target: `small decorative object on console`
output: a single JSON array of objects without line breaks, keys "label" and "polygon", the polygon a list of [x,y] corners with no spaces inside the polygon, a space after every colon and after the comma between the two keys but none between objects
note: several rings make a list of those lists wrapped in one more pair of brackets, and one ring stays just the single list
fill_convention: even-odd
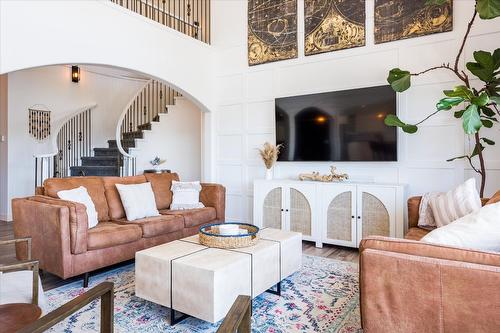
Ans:
[{"label": "small decorative object on console", "polygon": [[268,180],[272,179],[272,169],[274,165],[277,160],[282,144],[274,145],[268,142],[265,142],[262,149],[258,149],[261,157],[266,167],[266,179]]},{"label": "small decorative object on console", "polygon": [[312,181],[331,182],[338,182],[343,181],[348,179],[349,177],[346,173],[341,174],[337,174],[335,170],[337,169],[334,165],[330,166],[330,174],[326,175],[322,175],[318,172],[307,173],[303,173],[298,176],[301,181],[308,180]]},{"label": "small decorative object on console", "polygon": [[250,224],[240,223],[217,223],[215,224],[210,224],[199,228],[199,240],[201,244],[206,246],[225,249],[246,247],[251,246],[256,244],[258,240],[259,227]]},{"label": "small decorative object on console", "polygon": [[153,160],[150,161],[150,163],[153,167],[155,170],[159,169],[159,166],[167,161],[165,160],[160,159],[157,155]]}]

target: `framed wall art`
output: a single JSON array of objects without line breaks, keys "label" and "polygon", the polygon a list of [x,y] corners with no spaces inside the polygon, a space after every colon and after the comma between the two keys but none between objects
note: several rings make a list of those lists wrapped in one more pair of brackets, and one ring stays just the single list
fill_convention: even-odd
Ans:
[{"label": "framed wall art", "polygon": [[305,12],[305,55],[311,55],[338,50],[346,49],[365,45],[365,0],[304,0]]},{"label": "framed wall art", "polygon": [[427,0],[375,0],[375,42],[376,44],[443,32],[451,31],[453,27],[453,0],[445,0],[443,4],[438,5],[434,4],[427,4]]},{"label": "framed wall art", "polygon": [[297,0],[248,0],[248,61],[250,66],[288,59],[297,58],[298,54],[297,37]]}]

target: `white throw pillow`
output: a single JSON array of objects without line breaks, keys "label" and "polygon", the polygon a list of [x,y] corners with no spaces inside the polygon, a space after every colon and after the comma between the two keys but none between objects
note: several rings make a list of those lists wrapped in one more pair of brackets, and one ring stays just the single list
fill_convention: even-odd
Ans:
[{"label": "white throw pillow", "polygon": [[435,221],[437,227],[442,227],[466,215],[481,209],[481,202],[479,194],[476,188],[476,182],[474,178],[471,178],[456,188],[440,196],[431,199],[430,203]]},{"label": "white throw pillow", "polygon": [[88,219],[88,228],[94,228],[98,223],[98,215],[94,204],[85,187],[81,186],[74,189],[68,190],[64,190],[57,192],[57,196],[61,199],[74,202],[80,203],[86,206],[86,210]]},{"label": "white throw pillow", "polygon": [[125,185],[123,184],[116,184],[116,187],[119,193],[126,215],[128,222],[147,217],[158,216],[160,215],[156,205],[154,194],[150,182],[145,182],[147,183]]},{"label": "white throw pillow", "polygon": [[432,231],[422,238],[421,241],[426,242],[457,247],[475,249],[479,250],[500,252],[500,202],[494,204],[486,205],[479,210],[463,217],[447,225]]},{"label": "white throw pillow", "polygon": [[206,207],[199,201],[199,195],[202,188],[199,181],[191,182],[184,182],[172,181],[171,189],[173,193],[173,197],[172,202],[170,208],[172,210],[179,210],[201,208]]},{"label": "white throw pillow", "polygon": [[432,228],[436,227],[436,222],[430,205],[430,201],[434,199],[443,194],[442,192],[428,192],[423,195],[420,204],[419,209],[419,213],[418,226],[422,228]]}]

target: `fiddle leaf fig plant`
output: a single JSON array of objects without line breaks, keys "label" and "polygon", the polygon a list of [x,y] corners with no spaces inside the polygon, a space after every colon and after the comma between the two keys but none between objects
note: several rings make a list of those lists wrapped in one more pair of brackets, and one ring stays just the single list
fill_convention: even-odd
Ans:
[{"label": "fiddle leaf fig plant", "polygon": [[[500,49],[498,48],[493,52],[479,50],[473,53],[474,61],[466,63],[466,69],[459,68],[460,59],[472,27],[477,16],[485,20],[495,19],[500,16],[500,0],[476,0],[473,16],[469,22],[454,64],[446,63],[415,73],[398,68],[390,69],[387,79],[393,90],[400,93],[408,90],[411,86],[411,78],[437,70],[444,70],[451,71],[462,83],[450,90],[443,90],[443,97],[436,104],[436,110],[415,124],[409,124],[401,120],[395,115],[387,115],[385,119],[385,125],[399,127],[406,133],[412,134],[418,132],[418,126],[440,112],[453,112],[454,117],[461,120],[464,133],[473,136],[475,141],[474,148],[469,154],[448,159],[450,161],[461,159],[466,159],[474,171],[480,175],[481,179],[480,195],[483,197],[486,179],[486,171],[483,153],[485,147],[495,145],[494,141],[479,134],[482,127],[491,128],[498,125],[500,118]],[[427,0],[425,5],[442,5],[447,0]],[[482,83],[479,87],[471,85],[469,75],[473,76]],[[479,161],[479,166],[475,166],[476,156]]]}]

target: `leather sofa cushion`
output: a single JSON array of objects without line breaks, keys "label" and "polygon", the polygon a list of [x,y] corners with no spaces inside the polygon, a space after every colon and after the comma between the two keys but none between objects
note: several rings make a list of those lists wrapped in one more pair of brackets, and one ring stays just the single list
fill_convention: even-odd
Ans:
[{"label": "leather sofa cushion", "polygon": [[142,231],[140,227],[132,224],[124,225],[108,222],[101,222],[95,227],[88,230],[87,241],[87,246],[88,250],[102,249],[132,242],[139,240],[142,236]]},{"label": "leather sofa cushion", "polygon": [[123,218],[126,216],[125,211],[122,204],[119,193],[115,185],[118,184],[138,184],[146,182],[146,178],[142,175],[136,175],[138,176],[120,177],[102,177],[105,191],[105,195],[109,209],[109,215],[111,220],[118,220]]},{"label": "leather sofa cushion", "polygon": [[410,228],[405,236],[405,239],[414,240],[418,241],[430,232],[432,230],[429,230],[417,227],[412,227],[414,228]]},{"label": "leather sofa cushion", "polygon": [[148,238],[173,232],[182,230],[184,227],[184,221],[181,216],[173,215],[162,215],[160,216],[150,217],[136,220],[132,222],[127,221],[126,218],[115,221],[113,221],[122,225],[138,225],[142,230],[142,235],[144,238]]},{"label": "leather sofa cushion", "polygon": [[67,178],[50,178],[44,181],[44,194],[53,198],[58,198],[57,193],[62,190],[70,190],[82,186],[86,188],[95,206],[98,216],[98,221],[109,221],[109,212],[105,194],[103,181],[101,177],[71,177]]},{"label": "leather sofa cushion", "polygon": [[500,191],[498,191],[486,202],[486,206],[487,205],[495,203],[500,202]]},{"label": "leather sofa cushion", "polygon": [[216,212],[215,208],[211,207],[206,207],[204,208],[193,209],[185,210],[160,210],[160,214],[165,215],[178,215],[184,217],[184,227],[188,228],[191,227],[197,226],[208,223],[216,219]]},{"label": "leather sofa cushion", "polygon": [[150,182],[155,196],[156,205],[158,210],[165,209],[169,208],[172,201],[173,194],[171,190],[172,180],[179,181],[179,177],[177,173],[158,173],[160,174],[152,173],[146,173],[145,176],[148,182]]}]

